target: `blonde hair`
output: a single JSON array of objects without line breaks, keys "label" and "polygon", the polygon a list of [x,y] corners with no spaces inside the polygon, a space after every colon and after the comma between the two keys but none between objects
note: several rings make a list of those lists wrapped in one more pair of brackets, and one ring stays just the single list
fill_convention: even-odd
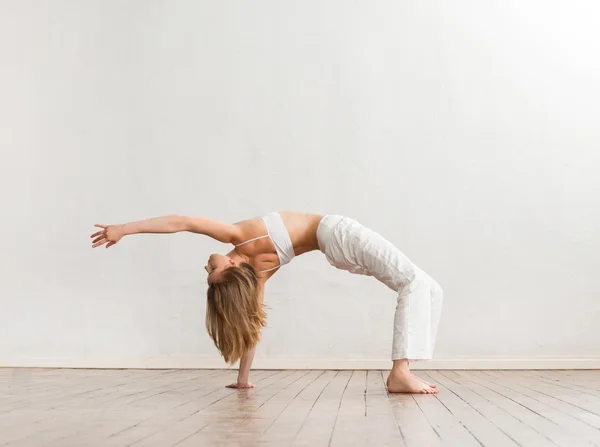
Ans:
[{"label": "blonde hair", "polygon": [[248,353],[260,341],[261,329],[266,326],[266,312],[260,298],[260,286],[255,269],[249,264],[243,263],[238,266],[233,266],[223,271],[221,281],[210,284],[207,294],[206,327],[209,335],[227,363],[232,364]]}]

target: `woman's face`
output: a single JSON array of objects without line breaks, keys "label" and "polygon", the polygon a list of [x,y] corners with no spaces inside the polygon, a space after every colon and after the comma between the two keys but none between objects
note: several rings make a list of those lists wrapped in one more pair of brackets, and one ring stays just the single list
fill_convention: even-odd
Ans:
[{"label": "woman's face", "polygon": [[232,259],[227,256],[219,254],[212,254],[208,259],[205,269],[209,275],[207,277],[209,285],[219,280],[220,276],[224,270],[232,266],[236,265]]}]

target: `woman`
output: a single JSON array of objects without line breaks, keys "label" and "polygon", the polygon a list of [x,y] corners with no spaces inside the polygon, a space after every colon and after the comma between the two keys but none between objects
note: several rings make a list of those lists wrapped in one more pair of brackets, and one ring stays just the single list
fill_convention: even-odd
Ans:
[{"label": "woman", "polygon": [[227,255],[213,254],[209,257],[206,267],[208,283],[206,325],[209,334],[226,361],[230,364],[240,360],[238,379],[232,388],[251,388],[249,373],[262,327],[266,326],[266,315],[263,305],[264,285],[271,277],[294,257],[315,250],[320,250],[334,267],[359,274],[373,276],[399,294],[395,315],[392,355],[393,367],[387,381],[388,391],[395,393],[438,393],[437,387],[412,375],[409,369],[409,360],[428,359],[432,357],[440,314],[443,294],[438,283],[416,266],[401,252],[381,236],[350,218],[333,215],[323,216],[298,212],[286,211],[231,224],[227,224],[200,217],[167,216],[119,225],[95,225],[102,229],[92,235],[94,249],[105,244],[108,249],[126,235],[141,233],[172,233],[187,231],[205,235],[224,243],[234,244],[234,248]]}]

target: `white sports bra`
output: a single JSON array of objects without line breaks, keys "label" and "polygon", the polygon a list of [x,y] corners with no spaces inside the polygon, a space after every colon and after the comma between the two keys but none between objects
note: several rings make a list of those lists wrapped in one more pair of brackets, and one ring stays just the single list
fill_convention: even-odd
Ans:
[{"label": "white sports bra", "polygon": [[257,273],[269,272],[289,263],[293,259],[295,255],[292,242],[288,231],[279,213],[274,212],[262,217],[268,234],[250,239],[239,244],[235,245],[235,248],[259,239],[270,238],[274,246],[279,259],[279,265],[275,267],[266,270],[260,271]]}]

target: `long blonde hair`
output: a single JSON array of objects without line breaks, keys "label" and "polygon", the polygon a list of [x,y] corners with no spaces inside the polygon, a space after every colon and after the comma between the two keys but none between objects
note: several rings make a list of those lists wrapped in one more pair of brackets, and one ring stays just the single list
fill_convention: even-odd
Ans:
[{"label": "long blonde hair", "polygon": [[255,269],[249,264],[243,263],[238,266],[233,266],[223,271],[221,281],[210,284],[207,294],[206,325],[208,333],[227,363],[232,364],[248,353],[260,341],[261,329],[266,326],[266,312],[260,298],[260,286]]}]

